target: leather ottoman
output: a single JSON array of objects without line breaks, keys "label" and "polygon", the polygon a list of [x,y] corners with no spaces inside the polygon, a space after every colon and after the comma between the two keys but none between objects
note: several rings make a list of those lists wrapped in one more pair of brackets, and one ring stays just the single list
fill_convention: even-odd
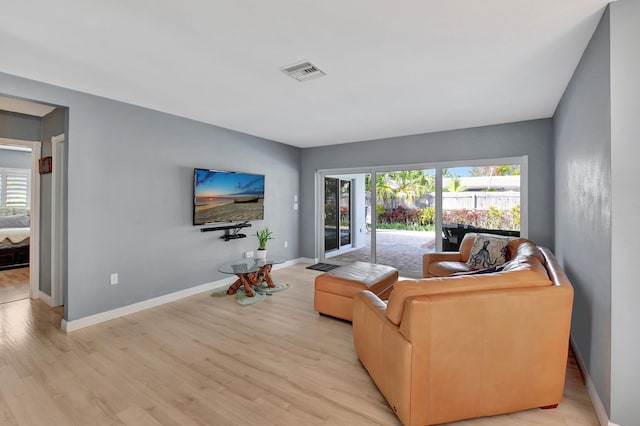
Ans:
[{"label": "leather ottoman", "polygon": [[353,296],[360,291],[369,290],[383,300],[387,300],[393,288],[393,284],[398,280],[398,271],[393,267],[362,262],[355,263],[339,267],[315,277],[314,308],[317,312],[350,321],[352,320],[352,312]]}]

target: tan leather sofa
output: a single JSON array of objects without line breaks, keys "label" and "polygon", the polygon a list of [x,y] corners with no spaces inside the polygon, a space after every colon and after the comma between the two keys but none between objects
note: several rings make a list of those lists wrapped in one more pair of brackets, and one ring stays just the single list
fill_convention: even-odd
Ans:
[{"label": "tan leather sofa", "polygon": [[397,282],[387,304],[369,291],[362,291],[354,296],[353,317],[354,344],[358,357],[396,414],[405,425],[430,425],[470,418],[494,415],[559,404],[563,394],[573,296],[573,288],[550,251],[524,240],[514,244],[515,251],[504,272],[475,275],[454,276]]}]

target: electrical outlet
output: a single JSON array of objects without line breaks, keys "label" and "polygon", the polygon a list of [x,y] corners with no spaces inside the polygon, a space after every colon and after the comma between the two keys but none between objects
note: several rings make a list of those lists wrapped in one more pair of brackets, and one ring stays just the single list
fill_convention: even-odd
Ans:
[{"label": "electrical outlet", "polygon": [[284,243],[284,247],[287,248],[288,247],[288,243],[286,240]]},{"label": "electrical outlet", "polygon": [[254,256],[254,252],[252,251],[248,251],[245,253],[245,257],[248,258],[253,258]]},{"label": "electrical outlet", "polygon": [[119,283],[118,273],[112,273],[110,277],[110,281],[111,285],[115,285]]}]

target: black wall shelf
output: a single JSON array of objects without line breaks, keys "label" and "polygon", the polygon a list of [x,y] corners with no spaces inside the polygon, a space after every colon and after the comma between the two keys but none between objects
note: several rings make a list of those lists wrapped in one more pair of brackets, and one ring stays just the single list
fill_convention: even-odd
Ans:
[{"label": "black wall shelf", "polygon": [[[223,230],[226,232],[220,237],[226,241],[234,239],[245,238],[248,236],[238,231],[242,228],[251,227],[251,224],[245,222],[241,223],[221,226],[202,228],[199,230],[202,232],[218,231]],[[230,231],[233,230],[233,232]]]}]

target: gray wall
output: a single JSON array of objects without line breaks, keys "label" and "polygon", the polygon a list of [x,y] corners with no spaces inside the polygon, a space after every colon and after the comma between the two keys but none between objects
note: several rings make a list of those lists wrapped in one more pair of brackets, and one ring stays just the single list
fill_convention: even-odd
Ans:
[{"label": "gray wall", "polygon": [[32,141],[41,141],[41,121],[39,117],[37,117],[1,110],[0,111],[0,137],[5,138]]},{"label": "gray wall", "polygon": [[[52,209],[52,173],[40,175],[41,182],[40,193],[40,290],[51,296],[51,253],[52,231],[51,223]],[[65,133],[67,112],[65,108],[57,108],[42,118],[42,140],[41,157],[52,156],[52,145],[51,141],[52,137]]]},{"label": "gray wall", "polygon": [[587,367],[600,397],[606,409],[610,410],[611,328],[611,258],[612,254],[611,237],[611,149],[610,128],[609,15],[607,11],[602,18],[561,100],[554,117],[555,157],[555,227],[556,255],[574,285],[575,297],[572,324],[572,336]]},{"label": "gray wall", "polygon": [[318,169],[323,169],[411,164],[446,161],[507,157],[529,155],[529,237],[541,244],[553,248],[553,195],[552,126],[550,119],[507,124],[362,142],[305,149],[302,153],[302,163],[301,234],[304,238],[301,243],[303,257],[316,257],[315,244],[314,206],[315,202],[315,174]]},{"label": "gray wall", "polygon": [[27,169],[31,169],[31,152],[18,151],[6,149],[2,149],[2,146],[0,146],[0,167],[11,168]]},{"label": "gray wall", "polygon": [[640,289],[636,265],[638,261],[637,244],[640,239],[638,224],[640,205],[638,197],[638,160],[640,156],[640,48],[640,0],[620,0],[610,4],[611,22],[611,139],[612,193],[612,302],[611,409],[611,421],[621,425],[631,425],[640,423],[640,408],[637,403],[640,392],[640,370],[637,365],[640,358],[640,334],[638,330],[640,323]]},{"label": "gray wall", "polygon": [[[299,194],[300,149],[177,117],[0,73],[0,86],[5,94],[69,107],[68,160],[68,280],[65,319],[72,320],[227,277],[215,270],[218,263],[240,257],[244,251],[257,249],[256,237],[225,242],[219,238],[222,231],[202,233],[192,225],[192,201],[193,167],[201,167],[266,174],[265,221],[253,223],[246,233],[253,234],[257,228],[268,224],[277,238],[269,243],[268,248],[289,258],[298,258],[299,212],[293,209],[293,197]],[[109,275],[119,272],[120,284],[110,286]]]}]

